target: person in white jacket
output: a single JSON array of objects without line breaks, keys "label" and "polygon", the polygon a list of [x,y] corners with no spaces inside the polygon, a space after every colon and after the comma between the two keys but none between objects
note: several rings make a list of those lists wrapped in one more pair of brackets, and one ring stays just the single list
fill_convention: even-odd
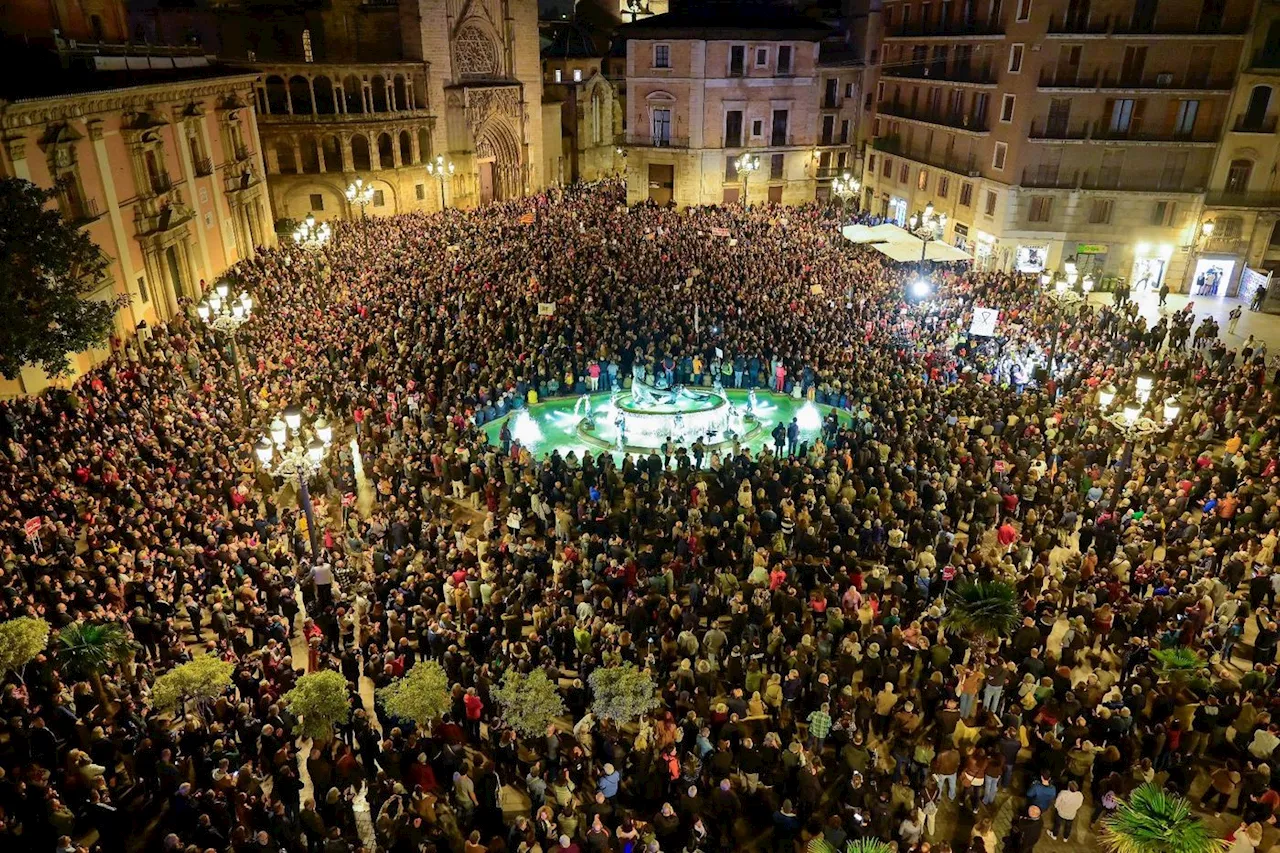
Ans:
[{"label": "person in white jacket", "polygon": [[1059,792],[1055,800],[1055,814],[1054,829],[1049,833],[1050,839],[1069,841],[1071,836],[1074,821],[1085,799],[1076,782],[1068,782],[1067,788]]}]

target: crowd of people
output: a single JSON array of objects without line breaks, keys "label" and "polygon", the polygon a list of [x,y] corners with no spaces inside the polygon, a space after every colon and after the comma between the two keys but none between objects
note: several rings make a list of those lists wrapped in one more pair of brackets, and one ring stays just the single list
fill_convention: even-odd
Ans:
[{"label": "crowd of people", "polygon": [[[1280,802],[1276,766],[1277,528],[1280,524],[1276,399],[1263,347],[1181,335],[1195,307],[1149,327],[1134,304],[1067,306],[1041,296],[1035,280],[997,272],[939,269],[928,299],[906,298],[908,270],[839,237],[840,211],[821,207],[627,208],[619,185],[604,182],[482,208],[339,224],[323,249],[265,249],[230,273],[262,306],[238,335],[248,410],[241,402],[228,346],[189,309],[66,389],[2,405],[0,618],[40,616],[56,631],[74,622],[120,622],[136,646],[97,680],[60,670],[53,649],[5,681],[0,704],[0,835],[12,850],[325,851],[365,850],[538,853],[779,850],[874,836],[906,852],[1022,853],[1085,842],[1138,785],[1154,781],[1222,814],[1234,853],[1262,847]],[[806,395],[842,413],[785,451],[720,448],[701,456],[533,453],[508,433],[494,443],[476,426],[548,395],[599,390],[644,374],[709,385],[717,366],[724,385]],[[338,435],[313,486],[315,531],[288,487],[255,468],[253,446],[284,406],[328,417]],[[393,719],[371,693],[424,659],[440,662],[453,686],[453,710],[427,730]],[[324,668],[347,678],[354,716],[328,743],[305,740],[282,697],[303,673]],[[491,694],[506,672],[542,670],[562,689],[567,712],[542,738],[519,738]],[[235,663],[232,687],[208,707],[158,712],[150,696],[156,675],[203,654]],[[946,629],[951,590],[976,581],[1011,584],[1020,620],[1005,636],[982,638]],[[592,714],[591,672],[621,662],[636,663],[658,685],[659,707],[623,726]],[[1133,445],[1104,417],[1100,390],[1131,396],[1140,373],[1153,378],[1152,404],[1178,397],[1182,417]],[[1202,659],[1187,678],[1163,677],[1156,652],[1178,647]],[[1001,310],[995,339],[969,337],[975,305]],[[1037,367],[1014,383],[1002,366],[1012,356]]]}]

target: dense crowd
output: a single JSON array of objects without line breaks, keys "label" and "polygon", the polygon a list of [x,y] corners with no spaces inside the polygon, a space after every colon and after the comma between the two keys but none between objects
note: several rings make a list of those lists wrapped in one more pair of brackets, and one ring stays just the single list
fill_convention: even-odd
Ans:
[{"label": "dense crowd", "polygon": [[[7,849],[217,851],[451,850],[455,853],[726,850],[750,844],[791,853],[814,839],[884,838],[903,851],[1019,851],[1082,839],[1139,784],[1153,780],[1231,816],[1232,853],[1253,851],[1275,819],[1277,580],[1273,567],[1280,521],[1276,401],[1263,347],[1196,331],[1193,305],[1150,326],[1132,304],[1068,306],[1041,297],[1036,281],[1000,273],[940,269],[928,299],[906,298],[908,270],[839,238],[839,212],[822,208],[627,208],[617,185],[603,183],[470,211],[342,224],[322,251],[265,250],[232,271],[260,306],[238,337],[250,409],[243,412],[226,343],[191,314],[154,329],[70,389],[3,405],[0,510],[4,562],[0,617],[41,616],[56,630],[76,621],[122,623],[137,647],[99,679],[71,677],[47,654],[4,682],[0,728],[0,815]],[[809,396],[843,410],[843,419],[783,452],[719,449],[695,463],[689,456],[535,455],[509,435],[491,443],[477,426],[543,397],[609,387],[639,373]],[[290,489],[255,469],[252,447],[285,405],[330,418],[339,436],[312,488],[321,550],[316,556]],[[369,696],[420,660],[438,660],[454,686],[452,712],[427,731],[391,718]],[[541,739],[517,738],[490,693],[511,670],[545,670],[562,689],[568,714]],[[341,672],[356,712],[329,743],[302,740],[282,697],[305,671]],[[1022,622],[990,643],[943,629],[949,591],[972,580],[1011,582]],[[660,688],[661,706],[637,725],[619,726],[591,715],[590,673],[623,660],[646,669]],[[200,654],[234,662],[233,687],[208,707],[161,714],[150,701],[155,676]],[[1155,378],[1151,400],[1182,399],[1181,418],[1131,447],[1102,415],[1098,391],[1111,384],[1130,396],[1140,372]],[[1203,656],[1189,679],[1161,678],[1152,652],[1178,646]],[[968,336],[974,305],[1001,309],[997,338]]]}]

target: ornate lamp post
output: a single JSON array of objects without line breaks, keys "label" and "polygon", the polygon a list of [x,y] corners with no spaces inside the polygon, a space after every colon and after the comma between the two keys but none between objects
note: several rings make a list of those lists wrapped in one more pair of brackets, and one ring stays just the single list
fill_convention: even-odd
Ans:
[{"label": "ornate lamp post", "polygon": [[742,179],[743,189],[743,196],[742,200],[744,207],[748,204],[748,187],[750,174],[760,169],[760,158],[754,155],[742,154],[735,161],[735,168]]},{"label": "ornate lamp post", "polygon": [[310,251],[316,251],[323,247],[331,237],[332,232],[328,223],[319,223],[310,212],[304,220],[293,233],[293,237],[296,243],[303,248]]},{"label": "ornate lamp post", "polygon": [[213,289],[196,307],[197,315],[212,328],[216,335],[224,335],[229,344],[229,350],[246,422],[250,411],[247,393],[241,373],[236,337],[236,332],[250,319],[254,302],[247,292],[242,292],[234,300],[230,299],[230,285],[225,279],[218,282]]},{"label": "ornate lamp post", "polygon": [[848,172],[844,172],[843,174],[834,178],[831,187],[831,192],[841,199],[842,207],[846,207],[850,199],[856,199],[861,188],[860,182]]},{"label": "ornate lamp post", "polygon": [[927,253],[927,246],[929,242],[940,240],[944,231],[947,220],[946,214],[937,214],[931,201],[929,202],[922,213],[913,214],[908,221],[910,232],[922,241],[921,265],[925,262]]},{"label": "ornate lamp post", "polygon": [[1118,504],[1121,491],[1128,478],[1132,464],[1135,446],[1138,442],[1145,441],[1161,433],[1174,423],[1181,414],[1182,408],[1180,401],[1173,397],[1166,398],[1150,416],[1143,414],[1150,401],[1155,384],[1155,378],[1146,372],[1136,378],[1133,399],[1125,402],[1117,411],[1109,411],[1116,400],[1117,391],[1114,385],[1109,384],[1099,389],[1097,401],[1104,420],[1122,436],[1124,442],[1119,469],[1109,502],[1110,509],[1114,511]]},{"label": "ornate lamp post", "polygon": [[345,195],[350,205],[359,205],[362,221],[366,218],[365,208],[373,201],[374,189],[371,184],[366,185],[362,179],[358,178],[346,188]]},{"label": "ornate lamp post", "polygon": [[296,478],[299,490],[299,502],[307,520],[310,550],[313,557],[319,554],[320,541],[307,482],[319,473],[325,456],[332,442],[332,428],[324,417],[320,416],[305,430],[302,424],[303,413],[300,406],[290,406],[270,424],[270,436],[264,436],[255,446],[255,453],[264,470],[273,476],[285,479]]},{"label": "ornate lamp post", "polygon": [[455,165],[441,154],[435,157],[433,161],[427,162],[426,167],[429,175],[439,180],[441,204],[441,211],[445,210],[446,206],[445,185],[446,179],[451,177],[455,171]]}]

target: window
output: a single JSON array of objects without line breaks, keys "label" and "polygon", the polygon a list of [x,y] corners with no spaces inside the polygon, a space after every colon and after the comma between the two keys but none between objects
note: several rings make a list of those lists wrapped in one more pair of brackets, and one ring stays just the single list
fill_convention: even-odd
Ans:
[{"label": "window", "polygon": [[1024,22],[1029,20],[1031,14],[1032,0],[1018,0],[1016,20],[1019,22]]},{"label": "window", "polygon": [[949,176],[944,175],[940,175],[938,179],[937,188],[937,196],[944,199],[948,197],[949,191]]},{"label": "window", "polygon": [[727,182],[738,180],[739,176],[739,172],[737,168],[737,156],[726,156],[725,176],[724,180]]},{"label": "window", "polygon": [[820,134],[820,145],[830,145],[834,144],[835,136],[834,132],[835,124],[835,115],[828,114],[822,117],[822,124]]},{"label": "window", "polygon": [[1186,176],[1186,171],[1189,160],[1189,152],[1183,151],[1172,153],[1166,156],[1162,170],[1160,187],[1164,189],[1182,189]]},{"label": "window", "polygon": [[972,206],[972,195],[973,187],[972,183],[964,182],[961,186],[959,198],[959,204],[966,207]]},{"label": "window", "polygon": [[1199,101],[1195,100],[1179,100],[1174,132],[1175,136],[1189,137],[1193,135],[1196,120],[1198,113]]},{"label": "window", "polygon": [[893,173],[893,160],[887,156],[883,162],[883,175],[886,177],[892,177]]},{"label": "window", "polygon": [[873,153],[868,155],[868,170],[869,174],[874,175],[876,172],[876,155]]},{"label": "window", "polygon": [[744,76],[745,54],[745,46],[739,45],[735,45],[730,47],[729,77],[740,77]]},{"label": "window", "polygon": [[1276,225],[1274,226],[1269,239],[1268,246],[1275,246],[1280,245],[1280,221],[1277,221]]},{"label": "window", "polygon": [[918,190],[925,191],[928,189],[928,171],[925,169],[921,169],[918,175],[917,186]]},{"label": "window", "polygon": [[581,69],[573,69],[573,78],[574,82],[581,82],[583,78],[582,75],[583,73]]},{"label": "window", "polygon": [[1112,216],[1113,203],[1113,199],[1094,199],[1091,204],[1088,220],[1090,224],[1110,224]]},{"label": "window", "polygon": [[777,70],[777,75],[787,75],[791,73],[792,57],[792,46],[783,45],[778,47]]},{"label": "window", "polygon": [[1218,237],[1228,239],[1237,239],[1241,236],[1242,230],[1242,221],[1240,217],[1236,216],[1220,216],[1215,221],[1216,226],[1214,234]]},{"label": "window", "polygon": [[770,179],[780,179],[784,177],[785,155],[779,153],[771,155],[770,166]]},{"label": "window", "polygon": [[904,162],[901,164],[899,174],[899,182],[905,184],[909,183],[910,169],[908,164]]},{"label": "window", "polygon": [[844,97],[850,99],[854,98],[855,94],[855,84],[851,82],[845,84],[845,92]]},{"label": "window", "polygon": [[309,194],[309,206],[312,211],[324,211],[324,200],[322,194]]},{"label": "window", "polygon": [[787,140],[788,134],[788,119],[789,115],[788,110],[774,110],[772,114],[771,145],[776,146],[784,146],[788,144]]},{"label": "window", "polygon": [[1007,155],[1007,144],[1002,142],[997,142],[994,147],[992,166],[995,170],[1002,171],[1005,167]]},{"label": "window", "polygon": [[1033,222],[1049,222],[1052,214],[1052,197],[1048,196],[1032,196],[1028,217],[1028,221]]},{"label": "window", "polygon": [[1010,123],[1013,121],[1016,96],[1012,94],[1004,94],[1002,98],[1000,120],[1003,123]]},{"label": "window", "polygon": [[985,215],[990,216],[994,216],[996,210],[997,198],[997,194],[993,191],[989,190],[986,192],[985,203]]},{"label": "window", "polygon": [[1158,201],[1153,206],[1150,224],[1154,226],[1167,226],[1172,225],[1175,217],[1177,203],[1173,201]]},{"label": "window", "polygon": [[654,46],[653,63],[653,68],[670,68],[670,46],[666,44],[659,44]]},{"label": "window", "polygon": [[302,33],[302,43],[303,57],[305,62],[310,63],[314,61],[311,34],[309,29],[304,29]]},{"label": "window", "polygon": [[762,47],[755,50],[755,66],[758,68],[766,67],[768,63],[768,49]]},{"label": "window", "polygon": [[1230,163],[1225,189],[1230,193],[1242,193],[1248,190],[1253,162],[1245,159],[1237,159]]},{"label": "window", "polygon": [[840,140],[839,140],[840,144],[848,144],[849,140],[850,123],[848,119],[841,120]]},{"label": "window", "polygon": [[725,127],[723,147],[730,148],[740,147],[742,143],[742,122],[743,116],[741,110],[731,110],[726,112],[725,117]]},{"label": "window", "polygon": [[554,81],[557,83],[561,83],[563,80],[563,71],[560,69],[554,69]]},{"label": "window", "polygon": [[139,277],[137,280],[138,291],[142,302],[149,302],[149,295],[144,277]]},{"label": "window", "polygon": [[753,120],[751,134],[753,137],[760,138],[763,134],[763,121],[758,119],[757,120]]},{"label": "window", "polygon": [[1024,44],[1019,43],[1011,45],[1008,67],[1008,72],[1014,74],[1020,73],[1023,61],[1025,47]]},{"label": "window", "polygon": [[375,190],[373,194],[373,206],[378,207],[383,207],[385,203],[384,196],[384,192],[381,190]]},{"label": "window", "polygon": [[654,146],[670,146],[670,133],[671,109],[662,109],[654,109],[652,113],[652,137]]},{"label": "window", "polygon": [[421,183],[415,184],[415,193],[416,199],[420,201],[425,200],[425,185]]},{"label": "window", "polygon": [[1127,133],[1132,125],[1134,117],[1135,101],[1131,99],[1117,99],[1113,102],[1110,120],[1110,131],[1114,133]]}]

